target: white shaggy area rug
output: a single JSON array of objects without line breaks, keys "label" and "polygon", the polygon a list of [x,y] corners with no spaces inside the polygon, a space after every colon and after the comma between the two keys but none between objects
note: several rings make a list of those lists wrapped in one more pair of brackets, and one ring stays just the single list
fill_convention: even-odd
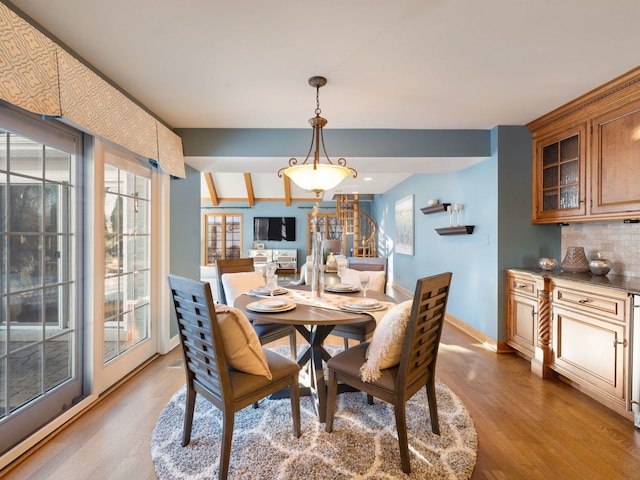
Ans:
[{"label": "white shaggy area rug", "polygon": [[[301,415],[302,437],[293,437],[289,399],[262,400],[258,409],[250,407],[236,413],[229,473],[229,479],[310,479],[319,480],[364,479],[450,479],[462,480],[470,478],[475,465],[477,452],[477,434],[472,420],[459,398],[442,382],[437,381],[436,389],[441,435],[432,434],[426,394],[423,389],[407,403],[407,415],[412,473],[406,476],[401,470],[393,407],[376,399],[374,405],[367,405],[365,395],[359,392],[339,394],[333,433],[325,433],[323,424],[319,423],[308,397],[301,397]],[[220,411],[198,395],[190,444],[182,448],[181,440],[186,387],[182,387],[172,398],[160,415],[152,435],[151,453],[159,480],[188,479],[217,479],[218,474],[222,420]]]}]

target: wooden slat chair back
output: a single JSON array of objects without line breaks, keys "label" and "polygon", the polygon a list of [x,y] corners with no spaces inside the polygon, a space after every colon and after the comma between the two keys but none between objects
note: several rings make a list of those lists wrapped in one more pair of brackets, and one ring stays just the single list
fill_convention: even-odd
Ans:
[{"label": "wooden slat chair back", "polygon": [[221,442],[220,464],[218,478],[222,480],[226,479],[230,460],[234,419],[234,413],[279,390],[289,387],[290,391],[294,436],[300,437],[299,386],[298,382],[299,366],[293,361],[270,351],[265,351],[273,379],[268,381],[267,377],[240,372],[229,367],[226,357],[219,324],[216,318],[215,308],[209,282],[202,282],[173,275],[169,275],[168,279],[174,308],[177,318],[185,368],[187,393],[181,446],[185,446],[190,442],[196,395],[201,395],[223,412],[223,438]]},{"label": "wooden slat chair back", "polygon": [[327,432],[332,432],[338,382],[342,382],[393,405],[395,413],[402,469],[407,474],[411,472],[406,421],[406,402],[422,388],[426,388],[433,434],[440,434],[438,419],[435,389],[435,374],[437,355],[444,321],[452,274],[448,272],[417,280],[410,316],[403,341],[403,349],[399,366],[382,370],[382,375],[377,381],[363,382],[360,376],[360,368],[366,360],[368,342],[357,345],[331,358],[328,363],[329,376],[326,423],[325,428]]}]

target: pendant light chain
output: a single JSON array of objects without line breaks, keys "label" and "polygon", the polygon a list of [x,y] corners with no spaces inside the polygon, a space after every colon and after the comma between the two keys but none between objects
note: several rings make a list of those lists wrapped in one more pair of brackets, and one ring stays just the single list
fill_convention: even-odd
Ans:
[{"label": "pendant light chain", "polygon": [[321,113],[321,111],[319,101],[319,95],[320,85],[316,86],[316,106],[315,113],[317,117],[319,117]]}]

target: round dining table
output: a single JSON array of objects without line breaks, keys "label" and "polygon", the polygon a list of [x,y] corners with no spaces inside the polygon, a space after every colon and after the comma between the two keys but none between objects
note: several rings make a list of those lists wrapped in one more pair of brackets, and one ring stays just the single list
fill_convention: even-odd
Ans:
[{"label": "round dining table", "polygon": [[[280,312],[256,312],[246,307],[251,303],[256,301],[256,297],[245,293],[235,300],[235,307],[241,309],[252,322],[288,324],[294,326],[307,342],[306,347],[299,352],[297,362],[307,374],[309,384],[307,388],[302,388],[301,393],[311,395],[312,403],[320,422],[325,423],[326,407],[326,384],[323,363],[329,360],[331,356],[324,347],[324,342],[336,325],[361,323],[373,320],[372,316],[366,313],[352,312],[299,303],[291,310]],[[366,297],[386,302],[395,303],[393,298],[384,294],[369,290]],[[310,290],[309,286],[286,287],[292,290]],[[341,293],[340,296],[362,296],[361,293]],[[332,294],[325,292],[327,296]]]}]

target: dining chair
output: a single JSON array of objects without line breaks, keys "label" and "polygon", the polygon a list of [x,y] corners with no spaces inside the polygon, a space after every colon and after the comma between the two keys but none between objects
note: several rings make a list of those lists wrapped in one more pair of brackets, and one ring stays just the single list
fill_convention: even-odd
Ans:
[{"label": "dining chair", "polygon": [[[394,406],[402,469],[408,475],[411,471],[406,421],[406,402],[424,386],[427,393],[432,433],[440,434],[438,419],[435,389],[435,372],[438,349],[444,321],[452,274],[448,272],[418,280],[404,334],[398,335],[394,325],[389,325],[389,332],[395,332],[394,345],[384,345],[385,337],[375,337],[371,342],[365,342],[350,348],[332,357],[327,364],[329,378],[328,382],[327,407],[325,430],[331,433],[333,426],[338,382],[342,382]],[[371,357],[374,352],[380,352],[383,357],[390,351],[398,351],[399,363],[379,370],[376,376],[362,380],[363,370],[370,362],[375,363],[381,359]],[[373,343],[382,338],[382,345]]]},{"label": "dining chair", "polygon": [[289,386],[294,436],[298,438],[301,434],[300,422],[299,387],[298,378],[300,368],[296,362],[269,350],[263,350],[271,377],[246,373],[230,367],[222,337],[222,330],[217,318],[210,284],[169,274],[168,279],[174,308],[177,318],[185,368],[187,389],[181,446],[185,446],[190,443],[195,403],[197,394],[201,395],[222,411],[223,423],[220,459],[218,478],[223,480],[227,478],[230,460],[235,412],[255,403],[263,398]]},{"label": "dining chair", "polygon": [[[355,340],[361,343],[369,339],[376,328],[375,320],[371,320],[360,324],[353,324],[337,325],[333,330],[332,334],[343,338],[344,348],[349,348],[349,339]],[[385,257],[347,257],[347,269],[362,271],[384,272],[384,280],[382,294],[386,292],[386,283],[388,259]]]},{"label": "dining chair", "polygon": [[[273,342],[288,336],[290,341],[291,356],[295,359],[297,356],[297,344],[296,331],[294,327],[290,325],[271,323],[262,323],[253,327],[263,345]],[[234,273],[251,272],[255,271],[252,258],[240,258],[238,259],[217,259],[216,264],[218,282],[219,298],[220,303],[228,304],[222,278],[223,274]]]}]

